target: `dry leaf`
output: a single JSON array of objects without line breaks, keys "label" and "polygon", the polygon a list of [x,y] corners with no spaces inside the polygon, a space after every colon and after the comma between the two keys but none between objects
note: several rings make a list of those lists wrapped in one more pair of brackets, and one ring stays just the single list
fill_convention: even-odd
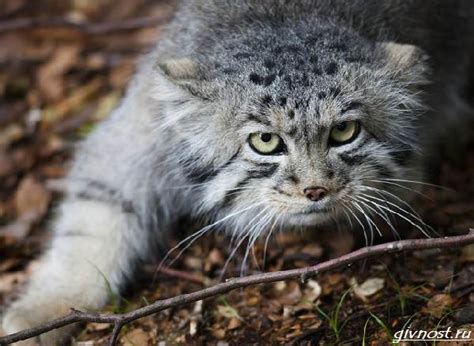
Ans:
[{"label": "dry leaf", "polygon": [[383,289],[384,285],[384,279],[380,278],[369,278],[359,286],[357,283],[354,286],[354,294],[361,299],[365,301],[368,297],[373,295]]},{"label": "dry leaf", "polygon": [[72,67],[77,64],[81,47],[77,45],[63,45],[58,48],[51,59],[39,69],[37,78],[39,87],[45,98],[52,102],[57,101],[63,97],[65,92],[64,79],[63,79],[66,72]]},{"label": "dry leaf", "polygon": [[15,194],[15,205],[17,214],[20,218],[30,220],[36,220],[41,217],[46,213],[51,197],[51,196],[47,189],[39,182],[31,176],[26,176],[21,182]]},{"label": "dry leaf", "polygon": [[227,327],[228,330],[233,330],[239,328],[242,324],[242,323],[239,319],[235,318],[231,318]]},{"label": "dry leaf", "polygon": [[20,139],[24,136],[25,133],[23,128],[19,125],[15,123],[14,123],[2,128],[0,128],[0,149],[8,147],[10,144]]},{"label": "dry leaf", "polygon": [[470,244],[472,245],[465,246],[462,250],[462,254],[461,255],[460,260],[464,262],[474,262],[474,244]]},{"label": "dry leaf", "polygon": [[148,345],[148,340],[149,342],[150,338],[149,334],[142,329],[141,328],[137,328],[132,330],[123,336],[122,339],[123,346],[131,346],[144,345]]},{"label": "dry leaf", "polygon": [[437,294],[431,298],[428,302],[426,306],[421,309],[422,313],[431,315],[437,318],[441,318],[444,315],[445,311],[453,305],[453,300],[451,296],[446,294]]}]

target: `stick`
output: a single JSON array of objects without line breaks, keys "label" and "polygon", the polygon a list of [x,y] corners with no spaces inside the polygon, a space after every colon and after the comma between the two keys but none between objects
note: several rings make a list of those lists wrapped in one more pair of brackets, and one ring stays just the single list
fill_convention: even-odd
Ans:
[{"label": "stick", "polygon": [[82,322],[108,323],[115,325],[109,345],[116,345],[121,328],[126,324],[143,317],[148,316],[172,307],[177,307],[226,293],[232,290],[258,284],[269,283],[293,279],[299,279],[304,281],[323,272],[344,266],[359,260],[387,253],[394,253],[404,251],[425,249],[458,247],[474,243],[474,228],[469,233],[465,235],[440,238],[424,239],[414,239],[391,242],[374,246],[369,246],[337,258],[305,268],[265,273],[242,277],[229,279],[225,282],[200,290],[191,293],[179,295],[174,297],[157,301],[150,305],[122,314],[104,314],[83,312],[74,310],[68,315],[46,323],[42,325],[0,338],[1,345],[24,340],[73,323]]}]

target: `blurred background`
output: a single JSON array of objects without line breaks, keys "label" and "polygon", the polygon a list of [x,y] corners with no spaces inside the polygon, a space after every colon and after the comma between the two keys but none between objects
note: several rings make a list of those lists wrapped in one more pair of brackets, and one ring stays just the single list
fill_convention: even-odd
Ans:
[{"label": "blurred background", "polygon": [[[0,313],[17,294],[35,268],[38,256],[47,245],[50,234],[49,223],[64,189],[63,180],[75,145],[116,107],[133,72],[138,58],[159,39],[161,28],[172,17],[175,0],[39,0],[0,0]],[[151,345],[160,342],[176,344],[280,343],[361,342],[364,325],[367,331],[365,338],[374,345],[388,342],[389,335],[409,320],[420,328],[428,329],[461,326],[474,327],[474,246],[458,250],[418,252],[368,261],[344,270],[327,273],[309,282],[288,282],[237,291],[215,300],[165,312],[136,322],[124,329],[121,343],[128,345]],[[415,205],[425,221],[442,234],[459,234],[474,226],[474,152],[473,125],[457,136],[456,147],[449,144],[442,148],[441,160],[432,166],[432,183],[449,188],[426,187]],[[133,291],[124,297],[113,297],[107,311],[123,311],[145,305],[148,301],[198,289],[216,282],[230,250],[222,246],[222,237],[208,237],[191,248],[174,266],[159,273],[155,282],[156,266],[144,267]],[[355,244],[351,233],[329,231],[318,235],[296,234],[281,234],[271,246],[264,263],[262,243],[256,246],[252,272],[286,269],[310,264],[350,251]],[[78,338],[80,345],[106,344],[109,326],[89,324]],[[337,305],[341,306],[339,318],[349,321],[334,330],[325,315],[331,315]],[[229,276],[239,273],[239,257],[232,265]],[[341,298],[349,287],[360,287],[345,298]],[[382,323],[373,318],[374,313]]]}]

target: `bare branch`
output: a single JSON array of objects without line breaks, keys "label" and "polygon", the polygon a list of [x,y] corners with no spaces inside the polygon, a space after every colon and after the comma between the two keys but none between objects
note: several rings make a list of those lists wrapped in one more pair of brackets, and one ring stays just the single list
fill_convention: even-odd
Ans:
[{"label": "bare branch", "polygon": [[19,30],[42,29],[49,29],[53,28],[60,29],[67,29],[90,35],[103,35],[122,31],[126,31],[155,26],[162,24],[168,21],[170,18],[169,14],[161,16],[149,17],[140,17],[136,18],[112,21],[101,23],[80,23],[59,17],[45,18],[19,18],[0,22],[0,34]]},{"label": "bare branch", "polygon": [[82,322],[108,323],[113,324],[114,328],[110,344],[115,346],[121,329],[125,324],[143,317],[148,316],[172,307],[177,307],[226,293],[232,290],[258,284],[269,283],[293,279],[299,279],[304,281],[323,272],[344,266],[359,260],[387,253],[392,253],[404,251],[425,249],[458,247],[474,243],[474,228],[466,235],[429,239],[414,239],[398,241],[362,248],[346,255],[305,268],[259,274],[237,278],[232,278],[222,283],[197,291],[157,301],[150,305],[122,314],[108,314],[90,313],[72,310],[70,314],[39,326],[0,338],[0,345],[21,341],[73,323]]}]

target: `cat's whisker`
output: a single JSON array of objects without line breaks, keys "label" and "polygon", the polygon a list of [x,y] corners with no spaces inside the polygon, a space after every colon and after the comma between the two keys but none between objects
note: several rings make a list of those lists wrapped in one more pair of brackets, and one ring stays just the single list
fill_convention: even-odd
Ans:
[{"label": "cat's whisker", "polygon": [[[227,267],[237,251],[246,239],[250,236],[250,232],[252,230],[248,230],[250,231],[247,231],[242,235],[241,234],[241,238],[238,242],[234,247],[234,248],[227,259],[222,269],[222,273],[220,279],[221,281],[227,269]],[[256,216],[249,221],[250,225],[254,220],[258,219],[259,216],[264,213],[269,209],[269,207],[265,207],[264,209],[259,212]]]},{"label": "cat's whisker", "polygon": [[[426,230],[426,229],[417,224],[409,218],[399,212],[398,212],[394,210],[389,207],[380,205],[380,207],[392,213],[405,220],[422,232],[425,236],[429,238],[431,237],[427,231]],[[419,222],[423,223],[424,224],[422,220],[418,218],[414,215],[401,208],[395,204],[393,204],[389,202],[387,202],[403,212],[409,215]],[[372,197],[374,196],[366,195]]]},{"label": "cat's whisker", "polygon": [[[365,198],[361,196],[357,197],[366,203],[366,207],[370,209],[371,210],[383,220],[386,222],[386,223],[390,228],[395,236],[399,239],[401,238],[399,233],[392,224],[384,210],[375,202]],[[375,209],[368,204],[374,205],[376,209]]]},{"label": "cat's whisker", "polygon": [[447,191],[454,192],[456,191],[452,189],[444,186],[434,184],[421,181],[413,180],[402,179],[392,178],[381,178],[380,180],[384,181],[388,181],[404,183],[421,185],[425,186],[432,187]]},{"label": "cat's whisker", "polygon": [[275,220],[270,228],[267,235],[265,239],[264,247],[263,260],[263,264],[265,268],[266,261],[267,249],[270,238],[275,227],[277,223],[280,219],[282,214],[280,212],[275,219]]},{"label": "cat's whisker", "polygon": [[[375,228],[379,236],[381,237],[383,236],[382,233],[376,224],[370,216],[370,212],[369,214],[363,207],[366,206],[365,203],[364,203],[358,199],[354,198],[353,197],[353,202],[354,204],[361,212],[370,224]],[[374,240],[373,229],[374,228],[370,227],[372,233],[371,244],[372,246]],[[362,206],[359,205],[361,204]]]},{"label": "cat's whisker", "polygon": [[388,181],[382,180],[369,180],[369,182],[372,182],[386,184],[390,185],[395,186],[404,190],[410,191],[431,201],[433,201],[434,200],[425,194],[419,191],[400,184]]},{"label": "cat's whisker", "polygon": [[357,215],[355,213],[350,206],[353,204],[349,201],[348,200],[349,206],[345,205],[344,201],[343,203],[342,201],[343,205],[347,210],[356,220],[361,227],[365,240],[365,245],[369,247],[369,243],[366,229],[364,225]]},{"label": "cat's whisker", "polygon": [[370,236],[370,240],[369,244],[372,244],[373,242],[374,236],[374,232],[371,221],[370,220],[365,212],[357,203],[354,199],[350,197],[350,202],[364,218],[368,227],[369,232]]},{"label": "cat's whisker", "polygon": [[207,226],[195,232],[181,241],[175,246],[169,250],[160,263],[158,269],[162,267],[163,264],[167,261],[171,254],[182,246],[186,244],[186,245],[173,260],[172,263],[174,263],[196,240],[216,226],[251,209],[259,206],[264,204],[264,202],[259,202],[224,217],[210,225]]},{"label": "cat's whisker", "polygon": [[[422,218],[411,205],[396,195],[390,192],[372,187],[363,186],[363,188],[376,193],[382,198],[377,200],[393,206],[402,211],[412,216],[412,217],[423,225],[423,227],[427,228],[431,231],[436,234],[437,232],[430,226],[423,221]],[[408,208],[410,212],[402,208],[397,204],[389,201],[384,197],[384,194],[392,198]],[[376,199],[378,198],[369,194],[366,194],[366,196],[371,198]]]},{"label": "cat's whisker", "polygon": [[253,250],[254,246],[255,243],[258,238],[263,230],[265,229],[274,217],[275,213],[270,212],[262,218],[256,226],[252,229],[251,233],[253,233],[249,239],[244,257],[242,262],[241,269],[241,276],[245,275],[244,274],[244,270],[246,263],[247,260],[250,253],[250,250]]}]

